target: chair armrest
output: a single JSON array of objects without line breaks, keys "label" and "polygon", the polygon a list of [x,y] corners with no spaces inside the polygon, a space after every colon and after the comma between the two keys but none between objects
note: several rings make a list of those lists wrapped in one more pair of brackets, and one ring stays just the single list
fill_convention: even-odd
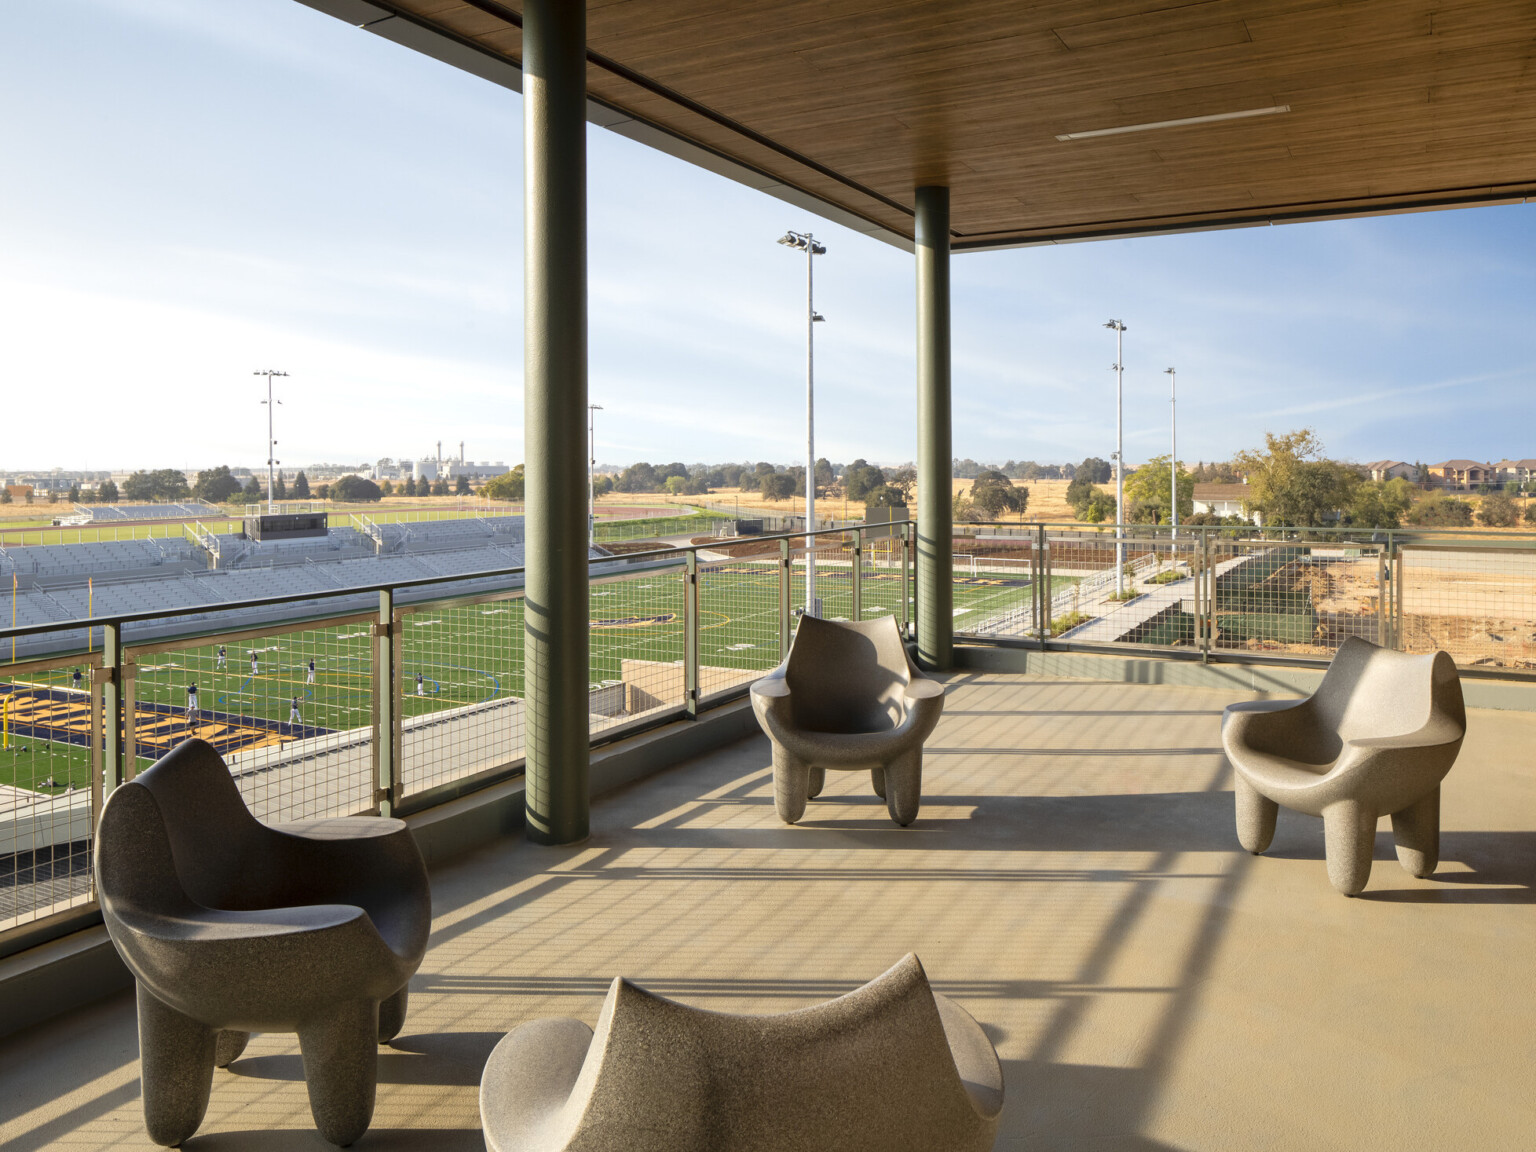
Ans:
[{"label": "chair armrest", "polygon": [[940,698],[944,695],[945,686],[942,682],[926,677],[912,679],[905,689],[906,700],[913,701],[925,699]]},{"label": "chair armrest", "polygon": [[1461,740],[1465,730],[1447,718],[1436,718],[1414,732],[1388,736],[1355,738],[1346,742],[1348,748],[1366,751],[1438,747]]},{"label": "chair armrest", "polygon": [[788,699],[791,694],[787,680],[781,675],[771,675],[754,682],[749,690],[751,695],[771,700]]}]

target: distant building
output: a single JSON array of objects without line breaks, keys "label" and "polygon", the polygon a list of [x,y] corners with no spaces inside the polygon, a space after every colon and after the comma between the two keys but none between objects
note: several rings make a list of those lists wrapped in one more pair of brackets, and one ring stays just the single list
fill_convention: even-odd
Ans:
[{"label": "distant building", "polygon": [[1258,512],[1250,514],[1243,509],[1243,502],[1250,497],[1250,488],[1244,483],[1196,483],[1193,489],[1193,510],[1196,514],[1209,513],[1224,517],[1236,516],[1257,524],[1263,523]]},{"label": "distant building", "polygon": [[1382,460],[1369,463],[1364,466],[1371,480],[1381,482],[1396,479],[1402,479],[1413,481],[1417,479],[1417,469],[1413,464],[1395,460]]},{"label": "distant building", "polygon": [[1454,490],[1463,490],[1475,488],[1483,484],[1497,482],[1497,473],[1493,465],[1465,459],[1454,459],[1427,466],[1430,476],[1439,486]]},{"label": "distant building", "polygon": [[1504,484],[1513,483],[1524,485],[1536,480],[1536,459],[1509,460],[1505,459],[1493,466],[1499,482]]}]

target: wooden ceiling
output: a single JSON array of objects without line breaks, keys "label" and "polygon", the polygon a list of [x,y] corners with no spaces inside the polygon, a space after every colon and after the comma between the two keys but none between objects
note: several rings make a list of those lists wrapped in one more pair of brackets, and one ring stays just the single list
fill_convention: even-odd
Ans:
[{"label": "wooden ceiling", "polygon": [[[930,182],[950,185],[956,250],[1525,199],[1536,194],[1536,2],[1528,0],[1217,0],[1187,3],[1094,0],[778,0],[588,0],[589,90],[596,121],[655,143],[889,240],[911,239],[913,187]],[[521,61],[520,0],[301,0],[474,70]],[[1062,134],[1289,105],[1284,113],[1065,141]]]}]

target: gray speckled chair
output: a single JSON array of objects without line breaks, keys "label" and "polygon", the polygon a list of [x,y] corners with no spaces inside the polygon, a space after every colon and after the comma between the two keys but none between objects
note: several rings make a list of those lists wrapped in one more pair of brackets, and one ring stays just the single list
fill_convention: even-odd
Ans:
[{"label": "gray speckled chair", "polygon": [[910,953],[887,973],[852,993],[817,1006],[773,1016],[730,1015],[692,1008],[647,992],[622,979],[615,979],[594,1030],[577,1019],[539,1019],[508,1033],[492,1053],[482,1075],[479,1107],[489,1152],[890,1152],[984,1152],[993,1146],[1003,1099],[1003,1077],[994,1047],[965,1009],[932,992],[920,962]]},{"label": "gray speckled chair", "polygon": [[319,1132],[333,1144],[349,1145],[367,1130],[375,1100],[377,1044],[393,1038],[404,1024],[408,982],[424,955],[430,924],[430,897],[424,863],[407,827],[398,820],[363,817],[263,825],[250,815],[222,758],[208,743],[190,739],[113,793],[104,807],[96,847],[96,873],[103,915],[112,940],[137,982],[143,1109],[149,1137],[160,1145],[178,1145],[196,1133],[208,1106],[214,1069],[238,1058],[252,1031],[297,1031],[312,1111]]},{"label": "gray speckled chair", "polygon": [[893,617],[887,616],[864,622],[831,622],[808,616],[801,619],[789,656],[777,670],[752,685],[751,698],[759,723],[772,742],[776,808],[780,818],[791,825],[802,817],[808,800],[820,794],[827,769],[870,770],[875,793],[886,800],[889,816],[902,827],[916,819],[921,804],[922,746],[939,720],[943,705],[943,685],[920,672],[911,662]]},{"label": "gray speckled chair", "polygon": [[1303,701],[1252,701],[1228,706],[1222,724],[1223,747],[1235,770],[1236,819],[1239,842],[1250,852],[1263,853],[1272,841],[1279,806],[1323,818],[1328,875],[1335,888],[1349,896],[1361,892],[1369,881],[1376,827],[1380,816],[1391,815],[1398,858],[1405,870],[1420,878],[1430,876],[1438,865],[1440,785],[1459,753],[1466,727],[1465,705],[1455,665],[1446,652],[1417,656],[1394,652],[1353,637],[1344,642],[1314,695]]}]

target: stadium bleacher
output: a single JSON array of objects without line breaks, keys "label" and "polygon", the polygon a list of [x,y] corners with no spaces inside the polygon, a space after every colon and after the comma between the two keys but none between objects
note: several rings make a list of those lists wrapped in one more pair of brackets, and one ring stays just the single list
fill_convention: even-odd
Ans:
[{"label": "stadium bleacher", "polygon": [[74,514],[70,518],[70,523],[94,523],[213,517],[224,515],[219,508],[201,501],[192,501],[185,503],[164,504],[110,505],[95,505],[73,504]]},{"label": "stadium bleacher", "polygon": [[[454,595],[505,587],[506,577],[473,578],[476,573],[520,567],[524,561],[524,530],[521,516],[383,526],[411,530],[391,534],[397,550],[375,555],[373,539],[353,528],[333,527],[327,537],[257,543],[232,535],[219,536],[220,563],[212,569],[202,548],[186,538],[0,548],[0,574],[17,573],[20,583],[15,595],[17,626],[76,621],[147,612],[175,613],[152,623],[126,625],[125,640],[138,643],[174,635],[192,624],[236,629],[322,612],[372,611],[379,603],[373,593],[230,611],[222,606],[245,601],[367,587],[385,583],[455,577]],[[31,656],[76,645],[71,632],[20,638],[17,651]],[[440,585],[401,591],[402,602],[416,602],[444,594]]]}]

